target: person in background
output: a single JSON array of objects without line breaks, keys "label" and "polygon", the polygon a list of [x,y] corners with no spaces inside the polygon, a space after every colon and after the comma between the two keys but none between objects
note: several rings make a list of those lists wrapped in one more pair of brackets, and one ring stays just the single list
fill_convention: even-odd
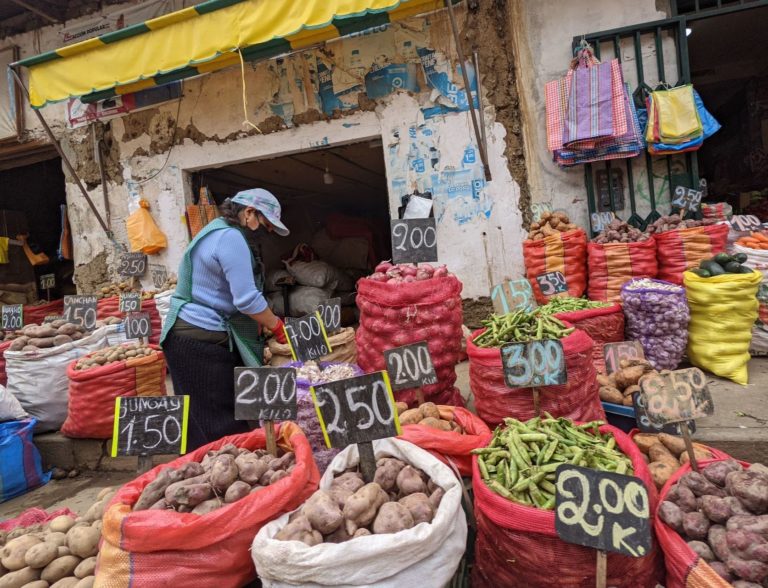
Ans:
[{"label": "person in background", "polygon": [[286,344],[284,324],[269,308],[262,291],[264,282],[263,268],[253,255],[247,243],[245,231],[264,231],[284,236],[290,232],[281,221],[281,207],[276,197],[266,190],[258,188],[239,192],[220,206],[221,216],[206,225],[187,247],[178,271],[178,281],[160,339],[172,379],[175,394],[190,396],[188,449],[192,450],[228,435],[249,431],[247,422],[234,420],[234,368],[238,366],[262,366],[264,345],[263,328],[269,329],[280,343]]}]

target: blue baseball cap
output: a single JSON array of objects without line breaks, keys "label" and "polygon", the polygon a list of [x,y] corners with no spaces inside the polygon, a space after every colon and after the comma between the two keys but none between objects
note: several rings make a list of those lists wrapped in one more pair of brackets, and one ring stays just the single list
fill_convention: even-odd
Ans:
[{"label": "blue baseball cap", "polygon": [[289,235],[289,230],[281,221],[281,206],[276,197],[266,189],[256,188],[238,192],[231,200],[236,203],[249,207],[253,207],[265,217],[273,226],[276,233],[281,236],[285,236]]}]

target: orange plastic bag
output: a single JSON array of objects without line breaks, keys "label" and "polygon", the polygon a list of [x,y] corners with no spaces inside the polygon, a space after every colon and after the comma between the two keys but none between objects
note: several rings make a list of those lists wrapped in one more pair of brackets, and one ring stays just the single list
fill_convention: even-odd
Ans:
[{"label": "orange plastic bag", "polygon": [[201,462],[207,451],[218,449],[229,443],[252,450],[266,448],[265,432],[262,428],[243,434],[225,437],[198,449],[167,464],[160,465],[122,487],[107,507],[103,520],[102,540],[94,587],[99,588],[159,587],[231,587],[244,586],[257,577],[249,549],[254,536],[264,524],[299,507],[318,487],[320,476],[307,439],[299,427],[290,421],[279,424],[278,446],[295,451],[296,465],[290,475],[263,489],[205,515],[178,513],[171,510],[131,510],[143,490],[163,469],[180,467],[190,461]]},{"label": "orange plastic bag", "polygon": [[141,252],[147,254],[155,254],[167,247],[167,239],[165,235],[157,226],[154,220],[148,210],[150,206],[146,200],[140,199],[140,208],[130,215],[126,220],[126,224],[127,232],[132,252]]},{"label": "orange plastic bag", "polygon": [[398,438],[408,441],[428,451],[443,462],[452,462],[458,469],[462,476],[468,477],[472,476],[472,457],[470,452],[474,449],[486,446],[492,431],[481,419],[464,408],[446,405],[438,405],[441,418],[454,421],[464,429],[464,434],[439,430],[425,425],[406,425],[402,427],[402,433]]},{"label": "orange plastic bag", "polygon": [[548,296],[543,293],[536,278],[548,272],[560,272],[565,279],[569,296],[580,297],[585,293],[587,285],[587,242],[586,233],[580,229],[552,235],[541,240],[524,240],[523,245],[524,261],[526,269],[526,276],[530,283],[538,303],[545,304],[553,296]]}]

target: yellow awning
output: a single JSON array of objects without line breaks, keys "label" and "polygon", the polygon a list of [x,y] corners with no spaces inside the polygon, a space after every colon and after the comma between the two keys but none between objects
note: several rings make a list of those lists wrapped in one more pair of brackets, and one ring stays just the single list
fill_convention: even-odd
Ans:
[{"label": "yellow awning", "polygon": [[217,70],[237,63],[241,53],[245,60],[266,59],[348,34],[443,7],[443,0],[210,0],[200,4],[104,35],[23,60],[18,63],[29,68],[30,103],[36,108],[78,96],[89,102]]}]

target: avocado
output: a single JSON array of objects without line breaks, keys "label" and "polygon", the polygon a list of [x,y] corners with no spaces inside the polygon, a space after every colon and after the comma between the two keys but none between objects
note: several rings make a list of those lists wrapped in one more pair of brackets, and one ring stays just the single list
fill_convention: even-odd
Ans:
[{"label": "avocado", "polygon": [[747,260],[747,255],[744,253],[737,253],[732,256],[734,260],[740,263],[741,264],[745,263]]},{"label": "avocado", "polygon": [[726,272],[735,274],[737,273],[741,273],[741,268],[742,268],[741,264],[735,261],[731,261],[724,265]]},{"label": "avocado", "polygon": [[754,270],[751,268],[742,265],[740,269],[739,273],[744,274],[749,274],[756,270]]},{"label": "avocado", "polygon": [[700,265],[701,269],[705,269],[709,272],[711,276],[715,276],[722,275],[726,273],[724,268],[716,262],[712,260],[708,260],[701,263]]},{"label": "avocado", "polygon": [[733,260],[731,256],[725,253],[719,253],[711,259],[725,268],[725,265]]},{"label": "avocado", "polygon": [[711,277],[711,275],[709,271],[705,269],[698,268],[694,268],[689,271],[700,277],[705,278]]}]

